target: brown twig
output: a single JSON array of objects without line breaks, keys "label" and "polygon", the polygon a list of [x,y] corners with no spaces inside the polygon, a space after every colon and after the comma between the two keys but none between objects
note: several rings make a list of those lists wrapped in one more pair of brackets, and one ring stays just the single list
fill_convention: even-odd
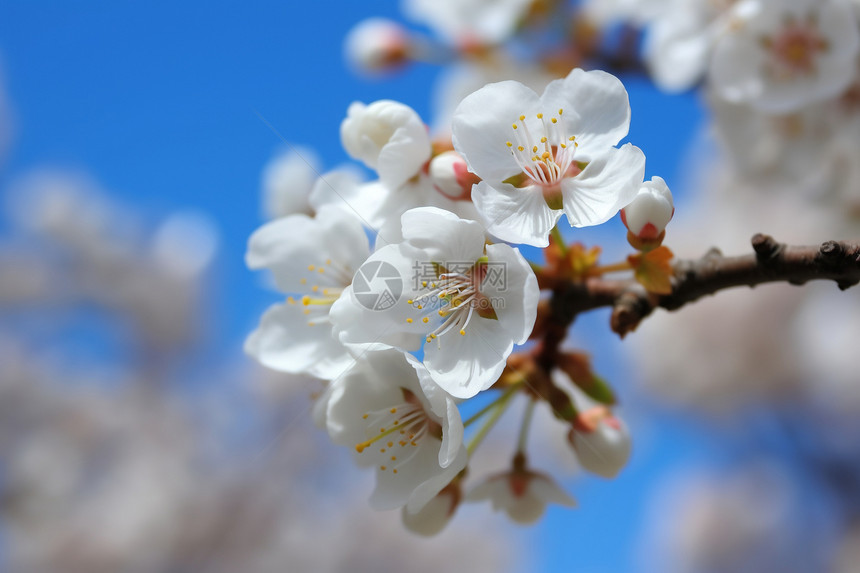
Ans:
[{"label": "brown twig", "polygon": [[612,307],[611,328],[622,337],[636,328],[642,320],[657,308],[675,310],[698,299],[725,289],[742,286],[753,287],[762,283],[779,282],[801,285],[811,280],[833,280],[842,291],[860,282],[860,243],[829,241],[817,246],[789,246],[778,242],[769,236],[757,233],[752,239],[753,254],[725,258],[718,249],[712,249],[698,260],[675,260],[671,294],[662,295],[650,293],[633,280],[607,280],[597,277],[578,283],[555,287],[551,302],[554,312],[554,330],[569,326],[579,313],[603,307]]}]

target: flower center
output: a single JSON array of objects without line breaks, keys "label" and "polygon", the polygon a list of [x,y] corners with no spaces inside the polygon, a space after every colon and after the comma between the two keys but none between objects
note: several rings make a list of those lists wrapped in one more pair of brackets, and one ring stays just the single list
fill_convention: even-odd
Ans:
[{"label": "flower center", "polygon": [[365,435],[373,436],[355,445],[357,453],[367,453],[378,462],[380,470],[385,471],[389,469],[396,475],[400,466],[409,462],[416,454],[424,439],[429,436],[441,437],[441,426],[429,417],[420,401],[412,392],[406,389],[401,389],[404,397],[403,402],[381,409],[364,413],[361,418],[366,422]]},{"label": "flower center", "polygon": [[541,129],[537,135],[533,135],[525,121],[526,115],[520,115],[517,121],[512,124],[514,139],[506,144],[524,175],[535,184],[548,188],[555,187],[562,178],[575,175],[579,172],[574,159],[577,144],[574,136],[567,136],[560,120],[564,110],[559,108],[557,117],[546,118],[542,112],[535,116],[540,121]]},{"label": "flower center", "polygon": [[794,18],[786,19],[782,29],[777,36],[765,36],[761,41],[764,48],[769,52],[770,58],[767,70],[772,77],[778,80],[790,80],[800,76],[806,76],[814,74],[816,70],[816,58],[828,50],[828,42],[818,33],[817,24],[814,17],[810,16],[803,22],[799,22]]},{"label": "flower center", "polygon": [[[426,337],[426,343],[456,329],[462,336],[466,335],[468,326],[476,313],[485,318],[497,318],[491,300],[481,293],[480,286],[486,276],[488,265],[485,256],[467,269],[465,264],[451,265],[451,270],[434,263],[436,280],[421,281],[420,294],[406,301],[410,306],[424,314],[420,319],[422,323],[430,325],[432,329]],[[415,319],[407,318],[406,323],[414,323]],[[431,319],[433,309],[437,316]]]},{"label": "flower center", "polygon": [[[352,274],[348,268],[328,258],[320,265],[309,264],[303,274],[300,283],[306,290],[297,294],[301,303],[305,307],[303,312],[308,318],[308,326],[314,326],[321,323],[329,323],[328,313],[331,305],[338,299],[344,288],[352,282]],[[287,301],[292,305],[297,303],[295,296],[288,296]]]}]

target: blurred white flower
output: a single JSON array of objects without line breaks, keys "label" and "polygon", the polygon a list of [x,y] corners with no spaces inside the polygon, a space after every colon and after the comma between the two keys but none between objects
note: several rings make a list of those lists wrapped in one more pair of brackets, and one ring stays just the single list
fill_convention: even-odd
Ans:
[{"label": "blurred white flower", "polygon": [[360,22],[349,31],[344,42],[346,57],[358,70],[371,72],[387,70],[404,63],[408,57],[411,46],[411,42],[408,32],[397,22],[383,18],[369,18]]},{"label": "blurred white flower", "polygon": [[270,160],[264,168],[262,176],[262,190],[263,212],[265,218],[271,220],[293,214],[313,215],[313,211],[309,202],[309,197],[320,172],[320,160],[312,150],[303,148],[293,148],[279,154]]},{"label": "blurred white flower", "polygon": [[442,37],[459,46],[494,44],[504,41],[514,32],[519,22],[523,19],[534,0],[403,0],[403,10],[406,16],[426,24],[432,28]]},{"label": "blurred white flower", "polygon": [[514,466],[511,470],[491,477],[466,493],[466,501],[490,500],[495,511],[503,510],[513,521],[524,524],[534,523],[543,515],[548,504],[552,503],[568,507],[576,507],[576,502],[548,476],[530,470],[524,467],[519,467]]},{"label": "blurred white flower", "polygon": [[726,13],[735,0],[672,0],[666,2],[663,9],[654,19],[648,28],[643,49],[645,60],[654,81],[661,89],[672,92],[689,89],[701,80],[708,68],[714,44],[726,27],[728,19]]},{"label": "blurred white flower", "polygon": [[846,89],[854,77],[860,41],[860,32],[853,8],[844,0],[745,0],[733,6],[730,12],[731,25],[716,45],[710,69],[710,77],[713,87],[720,96],[732,102],[744,102],[767,113],[783,113],[798,110],[805,106],[837,95]]}]

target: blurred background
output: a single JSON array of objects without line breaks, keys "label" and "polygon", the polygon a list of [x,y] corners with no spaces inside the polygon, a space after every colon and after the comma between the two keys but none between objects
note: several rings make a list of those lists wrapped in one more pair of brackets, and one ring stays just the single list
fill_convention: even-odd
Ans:
[{"label": "blurred background", "polygon": [[[356,22],[373,15],[403,21],[398,2],[165,2],[8,0],[0,5],[0,570],[13,572],[472,571],[650,572],[655,571],[860,571],[860,454],[857,415],[860,404],[854,353],[860,334],[860,299],[827,283],[798,289],[783,285],[721,294],[672,316],[661,312],[622,342],[607,329],[608,313],[596,312],[576,322],[570,344],[592,353],[596,368],[616,386],[635,443],[631,464],[613,481],[579,475],[564,443],[565,430],[547,417],[541,430],[548,438],[537,459],[580,501],[577,509],[552,508],[536,527],[516,528],[484,506],[465,506],[445,533],[426,540],[403,530],[398,513],[375,513],[366,506],[373,480],[312,425],[310,397],[321,388],[316,381],[265,371],[242,354],[242,342],[278,294],[243,264],[247,238],[265,219],[261,190],[264,167],[290,144],[312,148],[325,170],[347,161],[337,131],[350,102],[392,99],[409,104],[430,123],[446,106],[440,92],[452,70],[425,62],[381,79],[357,75],[344,58],[343,39]],[[633,121],[629,138],[648,155],[647,177],[662,175],[674,190],[677,211],[666,241],[679,256],[697,256],[716,243],[728,253],[744,250],[752,233],[765,231],[794,244],[850,237],[858,226],[842,209],[815,209],[821,198],[780,188],[769,193],[734,179],[713,139],[708,108],[699,92],[667,96],[638,71],[621,75],[630,93]],[[625,253],[623,225],[616,220],[596,230],[570,232],[568,239],[602,245],[608,256]]]}]

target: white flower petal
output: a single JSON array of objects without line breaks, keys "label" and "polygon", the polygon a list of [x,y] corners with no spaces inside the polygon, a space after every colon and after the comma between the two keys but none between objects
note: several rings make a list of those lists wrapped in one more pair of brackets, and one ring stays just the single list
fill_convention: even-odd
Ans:
[{"label": "white flower petal", "polygon": [[[345,212],[324,205],[315,219],[302,215],[292,215],[269,222],[253,233],[249,240],[245,263],[252,269],[270,268],[278,288],[285,293],[310,293],[313,285],[343,288],[369,252],[369,242],[359,220]],[[337,267],[337,271],[326,274],[324,266],[330,259]]]},{"label": "white flower petal", "polygon": [[578,503],[566,491],[556,484],[555,480],[541,476],[532,479],[529,486],[530,492],[536,497],[542,500],[546,503],[551,503],[568,507],[576,507]]},{"label": "white flower petal", "polygon": [[465,98],[456,109],[452,121],[452,139],[455,150],[463,156],[471,172],[488,181],[502,181],[522,171],[505,144],[514,137],[512,125],[522,114],[530,118],[540,111],[540,98],[533,90],[514,80],[489,84]]},{"label": "white flower petal", "polygon": [[405,241],[424,252],[427,260],[440,263],[467,263],[475,261],[483,255],[485,238],[484,230],[480,224],[475,221],[465,220],[450,212],[434,207],[424,207],[409,210],[402,215],[402,233]]},{"label": "white flower petal", "polygon": [[479,316],[473,316],[472,320],[466,328],[466,335],[462,335],[453,330],[425,345],[424,350],[425,362],[434,381],[447,392],[456,398],[465,399],[474,396],[479,392],[488,388],[497,381],[505,365],[505,360],[514,347],[511,335],[503,329],[498,320],[484,318]]},{"label": "white flower petal", "polygon": [[465,447],[461,447],[458,452],[457,455],[447,468],[426,480],[414,490],[410,499],[406,506],[406,510],[413,513],[419,511],[455,478],[466,466],[468,462],[468,455]]},{"label": "white flower petal", "polygon": [[316,318],[325,321],[326,309],[319,309],[316,314],[304,315],[304,305],[298,303],[273,305],[265,312],[258,328],[246,339],[245,352],[253,357],[266,367],[288,373],[304,373],[324,379],[332,379],[341,374],[354,361],[346,349],[333,337],[330,325],[324,322],[308,326]]},{"label": "white flower petal", "polygon": [[646,159],[640,149],[630,144],[626,144],[618,149],[611,148],[604,155],[594,158],[577,177],[563,180],[563,197],[564,211],[571,225],[577,227],[597,225],[606,222],[616,214],[621,208],[630,203],[635,196],[643,179]]},{"label": "white flower petal", "polygon": [[628,134],[631,114],[627,92],[620,80],[611,74],[599,70],[585,71],[581,69],[574,69],[562,82],[551,82],[541,100],[554,107],[564,108],[566,116],[573,111],[576,115],[569,125],[579,145],[576,153],[588,160],[614,146]]},{"label": "white flower petal", "polygon": [[421,508],[415,512],[409,512],[405,506],[401,513],[404,526],[411,532],[428,537],[438,534],[450,521],[456,509],[457,500],[452,493],[442,492],[434,497]]},{"label": "white flower petal", "polygon": [[[502,280],[489,274],[484,280],[481,288],[482,292],[488,299],[502,301],[502,305],[496,308],[496,314],[502,327],[511,337],[515,344],[524,344],[531,334],[535,323],[540,293],[536,277],[529,264],[518,250],[503,244],[495,244],[486,246],[488,260],[495,265],[501,265],[504,270]],[[517,304],[504,304],[505,300],[515,300]]]},{"label": "white flower petal", "polygon": [[695,85],[703,76],[707,68],[713,40],[708,27],[710,23],[704,10],[684,5],[677,8],[665,17],[658,19],[649,29],[643,50],[645,59],[655,83],[662,89],[672,92],[687,90]]},{"label": "white flower petal", "polygon": [[505,241],[543,247],[549,246],[548,236],[562,214],[562,210],[553,210],[547,204],[539,188],[534,186],[523,189],[516,188],[511,185],[502,183],[491,185],[484,180],[473,188],[472,198],[488,232]]},{"label": "white flower petal", "polygon": [[[361,344],[372,343],[388,345],[410,351],[418,349],[425,335],[425,329],[419,321],[407,322],[415,316],[415,309],[407,302],[412,294],[411,285],[415,262],[419,257],[414,248],[405,243],[382,247],[370,256],[360,268],[362,276],[369,274],[375,276],[385,266],[385,276],[391,273],[391,277],[364,282],[356,273],[360,293],[355,292],[356,282],[346,288],[340,297],[332,306],[330,317],[335,331],[344,344]],[[393,296],[401,289],[399,297],[390,307],[380,296],[386,287]]]}]

